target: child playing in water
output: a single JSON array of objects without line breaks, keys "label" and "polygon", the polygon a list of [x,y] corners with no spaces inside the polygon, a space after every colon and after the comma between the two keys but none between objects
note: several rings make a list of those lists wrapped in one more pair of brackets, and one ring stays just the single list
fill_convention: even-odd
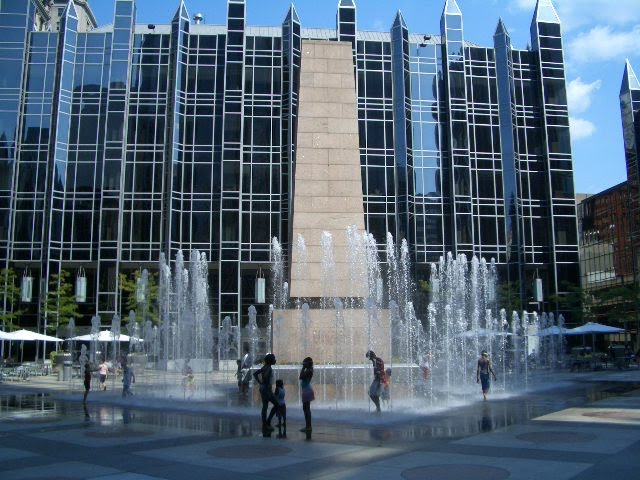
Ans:
[{"label": "child playing in water", "polygon": [[278,417],[278,438],[286,438],[286,410],[285,393],[284,384],[282,379],[278,379],[275,384],[276,388],[274,394],[277,404],[273,406],[269,416],[268,423],[270,423],[274,414]]}]

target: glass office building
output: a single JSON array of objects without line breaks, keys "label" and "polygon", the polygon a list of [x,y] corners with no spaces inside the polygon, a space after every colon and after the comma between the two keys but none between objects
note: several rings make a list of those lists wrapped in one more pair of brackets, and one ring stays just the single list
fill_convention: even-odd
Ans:
[{"label": "glass office building", "polygon": [[[550,0],[538,0],[531,24],[531,47],[514,49],[505,25],[498,20],[493,45],[481,47],[465,40],[463,15],[455,0],[446,0],[437,34],[410,33],[399,12],[388,32],[358,31],[355,1],[339,0],[335,29],[308,28],[291,7],[278,27],[247,26],[245,0],[228,0],[226,25],[205,25],[181,3],[167,25],[137,23],[135,0],[116,0],[113,24],[81,32],[73,1],[63,11],[58,30],[37,26],[35,0],[0,0],[0,260],[19,274],[34,278],[32,298],[22,304],[27,310],[23,323],[42,326],[38,299],[45,295],[49,279],[60,272],[86,272],[87,290],[81,312],[106,318],[124,313],[120,277],[144,268],[156,272],[161,254],[172,260],[178,251],[203,251],[209,260],[210,301],[215,323],[227,315],[244,326],[249,305],[255,304],[263,322],[270,303],[256,304],[255,279],[261,272],[270,274],[272,237],[280,238],[286,259],[289,254],[295,172],[299,81],[301,72],[301,42],[305,39],[348,42],[352,45],[357,101],[364,223],[384,250],[386,232],[407,239],[417,280],[429,279],[430,264],[449,252],[496,259],[500,278],[520,297],[522,309],[556,310],[549,297],[579,282],[578,242],[561,24]],[[533,306],[532,281],[541,278],[545,297]]]},{"label": "glass office building", "polygon": [[633,269],[636,280],[639,266],[637,253],[640,246],[640,168],[639,160],[640,154],[640,83],[630,63],[626,61],[620,93],[620,103],[627,175],[627,184],[629,192],[629,202],[630,234],[634,251]]}]

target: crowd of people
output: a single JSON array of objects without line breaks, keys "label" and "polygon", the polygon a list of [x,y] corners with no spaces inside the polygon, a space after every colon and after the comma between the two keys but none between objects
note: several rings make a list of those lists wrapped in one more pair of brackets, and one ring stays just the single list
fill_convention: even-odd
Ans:
[{"label": "crowd of people", "polygon": [[[274,417],[277,418],[278,438],[287,438],[287,414],[285,385],[283,379],[274,379],[273,366],[277,363],[274,353],[267,353],[262,360],[262,365],[253,372],[254,362],[250,353],[246,351],[242,359],[237,359],[237,375],[240,403],[247,403],[250,395],[250,386],[252,378],[258,386],[262,406],[261,415],[263,434],[268,437],[275,429],[271,424]],[[392,370],[385,367],[384,360],[370,349],[364,356],[372,363],[373,378],[368,390],[368,395],[375,408],[374,413],[382,413],[381,403],[390,403],[390,381]],[[98,372],[101,392],[106,390],[106,380],[110,372],[122,375],[122,397],[132,396],[131,386],[135,381],[135,374],[132,366],[128,365],[126,361],[121,361],[119,368],[114,369],[104,360],[94,369],[89,362],[83,364],[84,376],[84,403],[86,403],[91,384],[92,372]],[[302,362],[299,376],[300,394],[305,424],[300,430],[310,440],[312,431],[311,410],[311,402],[315,400],[315,393],[311,382],[314,374],[314,365],[312,357],[306,357]],[[486,401],[491,385],[491,379],[498,380],[487,352],[483,350],[477,362],[477,382],[481,384],[483,397]],[[182,372],[182,385],[185,391],[185,396],[191,396],[195,387],[195,378],[189,360],[185,360]],[[419,363],[423,380],[428,380],[431,375],[431,356],[427,352]]]},{"label": "crowd of people", "polygon": [[128,397],[133,395],[131,388],[132,384],[135,383],[135,373],[133,367],[124,360],[120,360],[116,366],[113,366],[104,358],[96,368],[88,361],[81,365],[81,375],[83,379],[84,392],[83,397],[83,403],[87,402],[88,395],[91,389],[91,384],[93,373],[97,371],[99,380],[99,391],[107,391],[107,376],[111,373],[117,376],[122,375],[121,381],[122,383],[122,397]]},{"label": "crowd of people", "polygon": [[[286,421],[287,417],[287,411],[285,398],[286,394],[283,379],[275,380],[275,391],[273,387],[273,381],[274,375],[272,366],[276,364],[276,357],[272,352],[264,356],[263,365],[252,374],[253,378],[259,386],[259,391],[262,404],[261,415],[263,433],[268,436],[275,428],[270,424],[275,416],[278,420],[278,438],[287,438],[287,433]],[[310,404],[316,398],[311,382],[313,375],[313,360],[310,356],[303,359],[299,377],[300,389],[305,425],[300,431],[306,434],[307,438],[311,437],[312,429]],[[239,365],[238,383],[241,396],[245,395],[247,387],[245,383],[246,375],[243,371],[244,359]],[[268,413],[270,404],[272,410]]]}]

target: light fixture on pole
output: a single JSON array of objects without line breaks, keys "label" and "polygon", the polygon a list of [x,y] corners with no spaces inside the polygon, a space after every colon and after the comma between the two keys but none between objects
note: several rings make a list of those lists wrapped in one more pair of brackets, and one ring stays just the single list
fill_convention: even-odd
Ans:
[{"label": "light fixture on pole", "polygon": [[21,288],[21,302],[27,303],[32,301],[33,279],[29,270],[30,269],[25,269],[22,279]]},{"label": "light fixture on pole", "polygon": [[265,303],[266,299],[266,280],[263,275],[260,267],[257,276],[255,280],[255,302],[261,304]]},{"label": "light fixture on pole", "polygon": [[543,296],[542,279],[538,278],[537,278],[535,279],[534,279],[532,287],[533,291],[533,298],[534,302],[540,303],[543,302]]},{"label": "light fixture on pole", "polygon": [[75,295],[77,303],[82,303],[86,302],[87,280],[86,275],[84,270],[81,266],[77,274],[75,288]]}]

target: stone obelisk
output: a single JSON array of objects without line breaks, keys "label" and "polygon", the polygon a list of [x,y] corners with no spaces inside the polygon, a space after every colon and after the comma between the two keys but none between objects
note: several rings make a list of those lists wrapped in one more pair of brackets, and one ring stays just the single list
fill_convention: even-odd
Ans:
[{"label": "stone obelisk", "polygon": [[[335,276],[332,295],[341,298],[366,297],[369,291],[366,284],[349,281],[346,228],[353,225],[360,232],[364,232],[364,219],[356,95],[352,49],[351,44],[346,42],[313,41],[303,40],[300,79],[294,202],[291,243],[295,244],[298,234],[304,237],[307,250],[307,257],[304,268],[298,268],[298,252],[292,248],[291,257],[289,294],[291,298],[318,299],[328,292],[323,292],[321,239],[324,231],[332,235],[335,264]],[[305,356],[312,356],[317,363],[361,363],[366,351],[371,345],[371,322],[366,310],[344,310],[344,327],[337,326],[335,310],[310,310],[308,331],[302,331],[301,310],[291,310],[275,310],[274,315],[273,349],[280,363],[300,362]],[[378,337],[374,343],[382,356],[388,355],[388,315],[383,315],[376,323],[374,336]],[[351,344],[350,353],[345,353],[346,348],[334,348],[337,342],[344,342],[347,336]]]}]

